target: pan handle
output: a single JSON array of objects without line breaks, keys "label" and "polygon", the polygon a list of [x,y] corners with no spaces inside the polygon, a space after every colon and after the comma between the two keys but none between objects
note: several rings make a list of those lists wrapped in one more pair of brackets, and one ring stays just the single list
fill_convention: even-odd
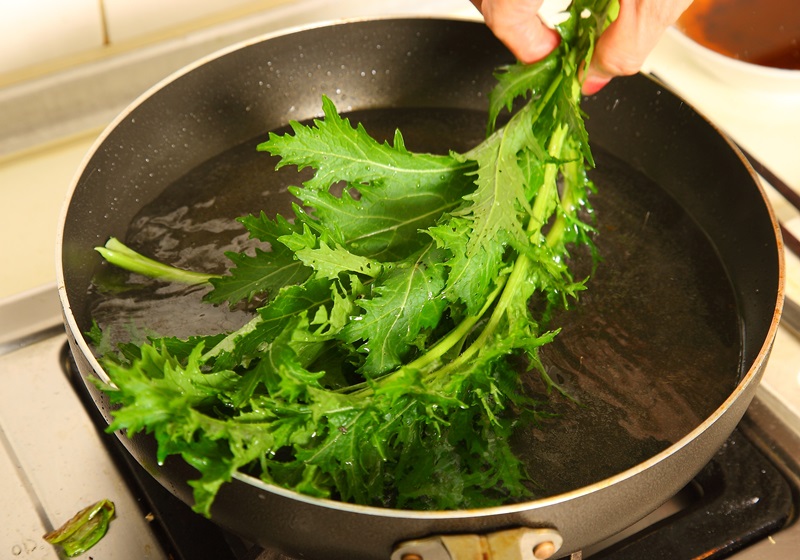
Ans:
[{"label": "pan handle", "polygon": [[455,535],[439,535],[417,540],[406,541],[398,545],[391,556],[391,560],[545,560],[554,556],[563,544],[563,539],[555,529],[516,528],[482,535],[473,534]]}]

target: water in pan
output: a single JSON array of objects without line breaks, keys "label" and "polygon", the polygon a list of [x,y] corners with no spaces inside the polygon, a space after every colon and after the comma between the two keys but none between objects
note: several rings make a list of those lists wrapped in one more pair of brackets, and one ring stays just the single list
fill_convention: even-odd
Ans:
[{"label": "water in pan", "polygon": [[[676,441],[707,417],[731,392],[739,378],[740,333],[733,293],[716,252],[688,214],[664,191],[626,165],[595,148],[597,196],[592,200],[597,213],[597,243],[602,259],[576,305],[553,318],[563,331],[543,352],[551,375],[581,403],[564,408],[560,419],[527,434],[533,464],[551,493],[609,476],[631,466],[631,460],[642,461]],[[588,271],[588,258],[577,258],[574,266]]]},{"label": "water in pan", "polygon": [[[519,432],[515,444],[525,458],[542,495],[555,494],[594,482],[640,463],[685,435],[721,404],[735,386],[739,375],[739,328],[734,297],[720,261],[704,234],[664,190],[595,146],[597,168],[592,175],[599,192],[593,199],[598,229],[596,242],[602,259],[583,294],[571,310],[555,315],[552,324],[563,332],[542,352],[550,374],[576,401],[552,396],[557,417],[541,426]],[[216,273],[224,272],[227,263],[221,253],[253,244],[234,218],[261,210],[289,215],[291,198],[285,188],[309,177],[289,167],[274,172],[276,160],[255,150],[259,137],[234,148],[192,170],[164,191],[161,197],[143,209],[130,226],[126,240],[135,249],[176,266]],[[105,268],[100,275],[105,286],[121,281],[138,283],[136,289],[96,294],[91,315],[119,339],[139,338],[145,331],[184,337],[235,329],[250,319],[249,310],[201,303],[204,288],[187,288],[148,281]],[[409,149],[420,151],[466,150],[483,139],[485,114],[452,110],[392,110],[353,113],[350,120],[362,122],[375,138],[390,138],[399,122]],[[592,271],[589,255],[575,253],[572,266],[586,276]],[[529,378],[530,392],[543,391],[537,375]]]}]

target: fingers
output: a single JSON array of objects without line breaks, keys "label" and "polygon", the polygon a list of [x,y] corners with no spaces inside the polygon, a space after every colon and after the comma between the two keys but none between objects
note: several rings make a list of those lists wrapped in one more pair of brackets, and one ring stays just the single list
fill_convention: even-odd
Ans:
[{"label": "fingers", "polygon": [[487,25],[493,32],[507,47],[517,59],[526,64],[533,63],[545,57],[559,44],[560,38],[558,33],[544,25],[538,14],[540,8],[544,0],[470,0],[480,10]]},{"label": "fingers", "polygon": [[[583,75],[583,93],[589,95],[596,93],[614,77],[634,74],[639,71],[645,60],[664,32],[683,12],[693,0],[620,0],[619,16],[599,38],[590,66]],[[538,15],[544,0],[470,0],[481,12],[487,25],[520,61],[527,64],[540,60],[546,56],[559,44],[560,38],[557,32],[547,27]]]},{"label": "fingers", "polygon": [[693,0],[620,0],[619,16],[599,38],[592,61],[584,76],[583,93],[589,95],[596,93],[614,77],[634,74],[640,70],[646,58],[667,28],[676,21],[683,11],[691,4]]}]

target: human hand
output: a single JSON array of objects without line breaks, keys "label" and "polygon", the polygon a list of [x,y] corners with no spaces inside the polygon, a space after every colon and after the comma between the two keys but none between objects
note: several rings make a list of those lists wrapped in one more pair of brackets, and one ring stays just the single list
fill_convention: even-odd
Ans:
[{"label": "human hand", "polygon": [[[589,68],[583,70],[583,94],[590,95],[596,93],[614,77],[634,74],[640,70],[647,56],[657,43],[663,33],[683,12],[693,0],[620,0],[620,8],[618,17],[599,38]],[[539,13],[545,0],[471,0],[483,15],[486,24],[522,63],[536,62],[549,54],[559,43],[559,35],[542,21]]]}]

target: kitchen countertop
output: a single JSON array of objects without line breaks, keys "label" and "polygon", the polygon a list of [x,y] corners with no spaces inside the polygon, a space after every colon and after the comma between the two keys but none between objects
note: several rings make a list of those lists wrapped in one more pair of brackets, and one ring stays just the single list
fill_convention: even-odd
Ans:
[{"label": "kitchen countertop", "polygon": [[0,300],[55,281],[55,243],[59,217],[72,178],[100,130],[91,130],[53,145],[10,157],[0,163],[0,238],[4,239],[0,247],[0,262],[5,263],[0,269]]}]

